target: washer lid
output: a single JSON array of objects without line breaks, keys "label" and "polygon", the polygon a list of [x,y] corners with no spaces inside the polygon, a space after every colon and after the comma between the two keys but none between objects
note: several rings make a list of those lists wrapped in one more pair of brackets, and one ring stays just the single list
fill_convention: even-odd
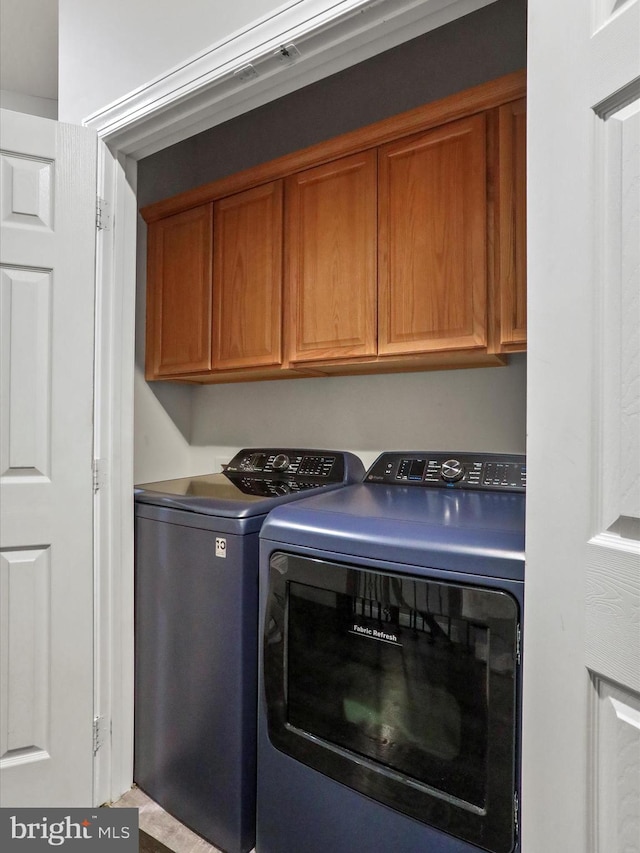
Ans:
[{"label": "washer lid", "polygon": [[225,472],[146,483],[136,486],[134,492],[136,502],[179,509],[201,514],[235,518],[244,518],[268,513],[275,506],[298,498],[303,495],[332,489],[349,482],[353,483],[362,479],[364,471],[361,461],[351,454],[339,451],[268,448],[243,449],[231,461]]},{"label": "washer lid", "polygon": [[265,481],[248,479],[223,473],[202,475],[161,481],[136,486],[136,495],[140,494],[138,490],[161,494],[167,496],[202,498],[217,500],[251,502],[258,501],[270,492],[260,490],[266,488]]}]

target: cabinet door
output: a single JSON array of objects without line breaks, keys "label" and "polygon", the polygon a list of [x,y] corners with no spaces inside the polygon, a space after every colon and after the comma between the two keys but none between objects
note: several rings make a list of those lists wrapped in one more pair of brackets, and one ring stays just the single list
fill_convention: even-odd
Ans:
[{"label": "cabinet door", "polygon": [[526,107],[525,98],[499,107],[498,116],[498,141],[499,147],[498,182],[497,287],[498,307],[499,351],[511,351],[524,350],[526,343]]},{"label": "cabinet door", "polygon": [[282,360],[281,334],[282,274],[282,181],[275,181],[214,202],[214,311],[213,326],[214,348],[213,369],[226,369],[280,364]]},{"label": "cabinet door", "polygon": [[146,378],[151,379],[211,370],[212,204],[206,204],[148,224]]},{"label": "cabinet door", "polygon": [[479,114],[409,138],[387,144],[380,149],[379,270],[380,301],[379,351],[381,355],[486,347],[487,235],[486,161],[486,139],[485,116]]},{"label": "cabinet door", "polygon": [[376,349],[376,152],[372,150],[347,157],[304,171],[289,178],[286,187],[288,249],[286,270],[288,302],[289,357],[292,362],[304,362],[375,355]]}]

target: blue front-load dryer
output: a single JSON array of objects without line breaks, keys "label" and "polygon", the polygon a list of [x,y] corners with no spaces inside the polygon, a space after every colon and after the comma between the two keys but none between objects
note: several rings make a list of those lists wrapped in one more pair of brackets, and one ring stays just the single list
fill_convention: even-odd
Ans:
[{"label": "blue front-load dryer", "polygon": [[399,451],[380,455],[362,483],[273,509],[260,533],[260,652],[258,750],[257,845],[258,853],[418,853],[472,853],[479,850],[505,853],[519,850],[520,710],[521,625],[524,597],[525,460],[523,456]]}]

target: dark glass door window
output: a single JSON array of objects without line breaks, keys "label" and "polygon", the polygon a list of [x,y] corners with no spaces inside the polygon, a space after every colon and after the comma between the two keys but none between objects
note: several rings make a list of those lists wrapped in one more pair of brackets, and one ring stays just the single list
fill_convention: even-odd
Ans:
[{"label": "dark glass door window", "polygon": [[335,779],[413,817],[499,853],[511,850],[514,844],[513,800],[515,787],[517,601],[504,591],[371,571],[277,553],[273,556],[265,641],[265,675],[270,739],[278,748]]}]

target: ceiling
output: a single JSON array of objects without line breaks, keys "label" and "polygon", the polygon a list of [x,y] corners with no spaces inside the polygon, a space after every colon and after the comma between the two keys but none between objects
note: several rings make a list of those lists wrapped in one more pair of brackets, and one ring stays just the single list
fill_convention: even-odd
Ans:
[{"label": "ceiling", "polygon": [[0,0],[0,88],[25,95],[56,100],[58,96],[58,0]]}]

